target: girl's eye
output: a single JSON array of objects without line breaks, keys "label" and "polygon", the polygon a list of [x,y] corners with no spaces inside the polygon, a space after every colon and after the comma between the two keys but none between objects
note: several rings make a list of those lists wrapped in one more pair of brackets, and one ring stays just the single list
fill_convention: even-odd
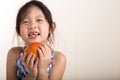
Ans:
[{"label": "girl's eye", "polygon": [[30,22],[26,21],[22,21],[23,24],[28,24]]},{"label": "girl's eye", "polygon": [[28,23],[28,21],[23,21],[23,23]]},{"label": "girl's eye", "polygon": [[42,22],[43,20],[42,19],[38,19],[37,22]]}]

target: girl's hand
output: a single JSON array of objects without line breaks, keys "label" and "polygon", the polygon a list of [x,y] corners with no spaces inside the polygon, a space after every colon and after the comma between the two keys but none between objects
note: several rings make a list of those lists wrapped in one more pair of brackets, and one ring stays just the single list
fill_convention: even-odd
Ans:
[{"label": "girl's hand", "polygon": [[38,50],[39,55],[38,68],[39,73],[46,73],[47,68],[49,63],[51,59],[51,50],[49,46],[45,44],[43,45],[41,45]]},{"label": "girl's hand", "polygon": [[38,63],[38,59],[35,60],[34,57],[35,59],[35,54],[34,56],[31,52],[30,54],[24,53],[24,55],[22,57],[23,63],[25,67],[29,72],[29,74],[24,78],[35,80],[37,76],[38,72],[37,67]]}]

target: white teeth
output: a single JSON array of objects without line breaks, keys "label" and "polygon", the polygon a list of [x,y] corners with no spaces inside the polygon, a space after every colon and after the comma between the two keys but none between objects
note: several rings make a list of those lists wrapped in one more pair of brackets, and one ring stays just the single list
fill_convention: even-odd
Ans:
[{"label": "white teeth", "polygon": [[35,33],[31,33],[27,36],[31,37],[35,37],[39,35],[40,35],[40,33],[34,32]]}]

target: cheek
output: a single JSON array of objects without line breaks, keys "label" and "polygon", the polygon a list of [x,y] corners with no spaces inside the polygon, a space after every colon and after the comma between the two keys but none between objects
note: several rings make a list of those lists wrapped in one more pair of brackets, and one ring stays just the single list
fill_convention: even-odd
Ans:
[{"label": "cheek", "polygon": [[46,35],[48,38],[49,31],[49,27],[47,27],[46,30]]},{"label": "cheek", "polygon": [[42,27],[42,33],[47,36],[49,33],[49,25],[45,25],[47,26]]},{"label": "cheek", "polygon": [[25,36],[27,31],[25,27],[24,29],[22,25],[20,28],[20,34],[21,36]]},{"label": "cheek", "polygon": [[24,33],[24,29],[22,28],[20,28],[20,35],[23,35]]}]

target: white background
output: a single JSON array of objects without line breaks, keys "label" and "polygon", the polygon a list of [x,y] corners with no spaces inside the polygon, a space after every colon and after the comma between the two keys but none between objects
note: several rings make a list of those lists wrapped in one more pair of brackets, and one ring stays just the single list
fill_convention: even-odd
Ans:
[{"label": "white background", "polygon": [[[54,21],[56,21],[57,26],[56,33],[56,49],[61,51],[65,54],[67,58],[67,62],[66,69],[63,80],[95,80],[99,79],[104,80],[120,80],[120,0],[58,0],[42,0],[48,7],[51,11],[53,15]],[[12,47],[14,32],[15,34],[15,20],[17,13],[18,9],[26,2],[29,0],[4,0],[0,2],[0,80],[6,80],[6,62],[7,54],[8,50]]]}]

